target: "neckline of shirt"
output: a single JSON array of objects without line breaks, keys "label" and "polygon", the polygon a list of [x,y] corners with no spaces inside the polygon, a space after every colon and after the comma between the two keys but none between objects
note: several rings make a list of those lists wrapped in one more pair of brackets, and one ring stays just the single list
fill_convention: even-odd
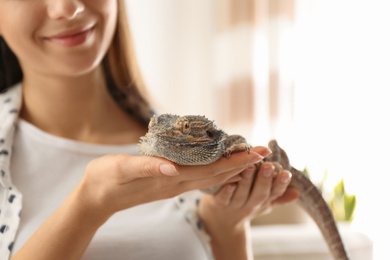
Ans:
[{"label": "neckline of shirt", "polygon": [[30,123],[25,120],[20,118],[17,122],[17,130],[21,131],[40,143],[51,146],[67,150],[81,154],[105,154],[118,153],[135,154],[139,154],[138,143],[119,145],[110,145],[89,143],[77,141],[70,139],[53,135],[46,132],[42,130]]}]

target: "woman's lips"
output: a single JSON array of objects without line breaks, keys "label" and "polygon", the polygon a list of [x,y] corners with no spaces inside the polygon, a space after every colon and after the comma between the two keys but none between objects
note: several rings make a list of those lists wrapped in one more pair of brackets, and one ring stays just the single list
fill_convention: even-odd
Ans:
[{"label": "woman's lips", "polygon": [[87,40],[91,33],[94,27],[90,26],[91,27],[86,27],[81,29],[77,29],[61,33],[50,37],[49,37],[44,38],[51,42],[62,46],[68,47],[72,47],[77,46],[82,44]]}]

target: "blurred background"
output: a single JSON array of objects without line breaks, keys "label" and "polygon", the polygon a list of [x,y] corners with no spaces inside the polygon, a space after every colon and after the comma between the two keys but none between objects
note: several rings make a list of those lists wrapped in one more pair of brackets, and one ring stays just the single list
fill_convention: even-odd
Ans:
[{"label": "blurred background", "polygon": [[300,169],[307,167],[314,180],[321,180],[326,170],[328,174],[325,189],[331,190],[343,177],[346,191],[356,195],[356,209],[351,228],[368,235],[374,242],[374,259],[390,259],[390,254],[387,249],[390,234],[389,183],[390,170],[388,166],[390,159],[390,1],[383,0],[172,0],[127,0],[129,17],[140,66],[146,83],[151,93],[158,111],[179,114],[205,114],[229,133],[241,133],[254,145],[266,145],[269,139],[276,138],[289,155],[293,165]]}]

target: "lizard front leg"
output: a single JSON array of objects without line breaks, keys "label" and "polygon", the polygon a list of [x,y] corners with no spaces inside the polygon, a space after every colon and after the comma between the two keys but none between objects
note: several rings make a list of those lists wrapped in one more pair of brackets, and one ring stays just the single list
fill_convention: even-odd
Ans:
[{"label": "lizard front leg", "polygon": [[222,155],[227,158],[229,158],[230,157],[232,153],[244,151],[246,151],[249,153],[252,146],[247,143],[245,138],[239,135],[229,135],[223,142],[225,150],[224,154]]},{"label": "lizard front leg", "polygon": [[[223,155],[224,157],[228,158],[232,155],[230,154],[237,152],[246,151],[249,153],[252,146],[247,143],[245,138],[239,135],[230,135],[222,142],[224,143],[225,151]],[[272,161],[273,166],[274,164],[275,170],[275,175],[283,170],[283,167],[276,161]],[[260,166],[260,162],[257,166],[259,168]]]}]

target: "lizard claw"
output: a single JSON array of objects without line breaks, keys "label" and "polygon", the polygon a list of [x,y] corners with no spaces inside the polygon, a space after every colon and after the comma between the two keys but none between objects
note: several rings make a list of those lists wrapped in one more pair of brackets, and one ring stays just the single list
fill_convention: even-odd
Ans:
[{"label": "lizard claw", "polygon": [[245,148],[245,149],[248,153],[249,154],[250,153],[251,145],[247,144]]},{"label": "lizard claw", "polygon": [[223,157],[230,158],[231,154],[237,152],[245,151],[249,153],[250,153],[251,146],[249,144],[243,143],[237,143],[239,144],[234,144],[226,149]]},{"label": "lizard claw", "polygon": [[283,171],[283,167],[278,163],[276,162],[272,162],[273,166],[274,164],[275,170],[275,175],[278,173]]},{"label": "lizard claw", "polygon": [[225,156],[228,160],[229,159],[232,153],[233,152],[229,149],[227,149],[224,154],[224,158]]}]

